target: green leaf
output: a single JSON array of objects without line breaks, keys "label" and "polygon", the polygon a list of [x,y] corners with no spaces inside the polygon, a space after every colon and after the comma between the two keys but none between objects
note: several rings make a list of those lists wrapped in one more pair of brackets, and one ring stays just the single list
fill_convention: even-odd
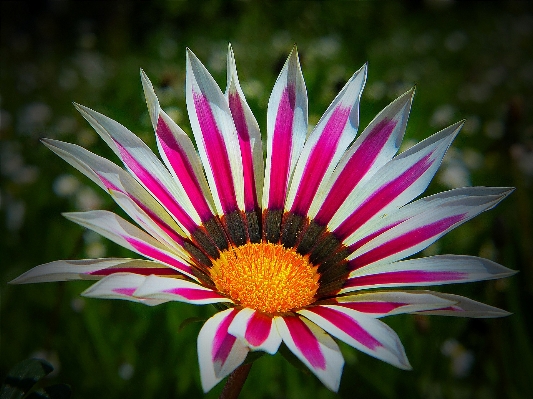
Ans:
[{"label": "green leaf", "polygon": [[39,381],[53,370],[53,367],[47,362],[41,359],[26,359],[18,364],[10,370],[0,390],[0,398],[5,399],[20,399]]}]

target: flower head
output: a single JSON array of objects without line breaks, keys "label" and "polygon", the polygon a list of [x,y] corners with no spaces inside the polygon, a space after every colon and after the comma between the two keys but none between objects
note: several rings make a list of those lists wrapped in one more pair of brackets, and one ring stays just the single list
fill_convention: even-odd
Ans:
[{"label": "flower head", "polygon": [[135,135],[120,124],[82,105],[75,106],[124,163],[125,169],[78,146],[46,138],[43,143],[105,190],[138,226],[107,210],[67,213],[65,217],[141,255],[144,259],[98,259],[57,261],[35,267],[12,282],[21,283],[84,279],[99,280],[82,294],[89,297],[125,299],[152,305],[170,301],[226,306],[204,323],[197,341],[203,389],[207,391],[243,363],[250,350],[276,353],[282,341],[329,389],[337,391],[344,361],[334,337],[368,354],[403,369],[411,368],[399,338],[380,318],[394,314],[409,313],[483,317],[503,316],[506,312],[462,297],[423,290],[395,290],[391,288],[411,286],[417,287],[509,277],[514,272],[489,260],[470,256],[448,255],[403,260],[428,246],[444,234],[483,211],[493,207],[513,190],[508,188],[473,187],[456,189],[413,201],[425,190],[462,123],[455,123],[396,156],[404,134],[414,90],[406,92],[381,111],[358,137],[359,101],[366,78],[366,64],[352,76],[308,135],[306,88],[295,48],[290,54],[276,82],[268,104],[265,163],[260,129],[245,99],[239,83],[232,48],[228,52],[228,83],[224,94],[192,51],[187,52],[186,100],[198,153],[186,135],[161,108],[147,75],[140,73],[161,160]]}]

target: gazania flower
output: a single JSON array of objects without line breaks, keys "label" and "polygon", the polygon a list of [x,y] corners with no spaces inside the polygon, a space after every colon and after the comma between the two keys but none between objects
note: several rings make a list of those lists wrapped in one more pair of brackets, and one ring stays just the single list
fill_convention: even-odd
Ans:
[{"label": "gazania flower", "polygon": [[359,101],[366,77],[366,64],[352,76],[313,129],[308,126],[306,90],[296,50],[291,52],[274,86],[268,105],[265,161],[260,129],[245,99],[238,80],[233,53],[229,47],[227,89],[224,94],[192,51],[187,51],[186,103],[198,153],[188,137],[160,107],[148,76],[140,74],[161,160],[135,135],[120,124],[82,105],[75,106],[124,163],[127,170],[78,146],[46,138],[43,143],[106,191],[139,227],[105,210],[67,213],[65,217],[137,253],[145,259],[98,259],[57,261],[35,267],[12,282],[23,283],[83,279],[99,280],[82,294],[88,297],[125,299],[152,305],[174,300],[198,305],[217,304],[223,309],[206,321],[198,335],[198,353],[203,389],[207,391],[242,364],[250,351],[276,353],[282,342],[331,390],[338,390],[344,361],[334,337],[368,354],[403,369],[411,368],[397,334],[379,319],[385,316],[406,313],[480,317],[503,316],[506,312],[459,296],[423,290],[406,290],[402,287],[417,287],[500,278],[514,272],[491,261],[471,256],[447,255],[403,260],[428,246],[444,234],[483,211],[492,208],[513,190],[506,188],[469,187],[452,190],[413,201],[425,190],[463,122],[456,123],[395,156],[404,134],[414,90],[410,90],[385,107],[357,138]]}]

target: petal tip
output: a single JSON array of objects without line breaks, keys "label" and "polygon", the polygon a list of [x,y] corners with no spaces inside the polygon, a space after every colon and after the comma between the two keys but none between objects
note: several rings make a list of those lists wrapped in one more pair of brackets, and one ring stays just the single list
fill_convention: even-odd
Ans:
[{"label": "petal tip", "polygon": [[22,278],[21,278],[23,275],[17,277],[12,280],[8,281],[8,285],[9,284],[13,285],[24,284],[24,282]]},{"label": "petal tip", "polygon": [[188,47],[186,49],[186,59],[188,63],[190,63],[194,61],[198,61],[198,59],[197,57],[192,50]]}]

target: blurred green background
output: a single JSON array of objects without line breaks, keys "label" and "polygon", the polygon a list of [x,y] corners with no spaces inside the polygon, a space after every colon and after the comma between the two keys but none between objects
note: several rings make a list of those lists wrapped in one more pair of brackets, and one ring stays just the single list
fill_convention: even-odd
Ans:
[{"label": "blurred green background", "polygon": [[[225,88],[225,60],[228,41],[233,45],[243,89],[263,131],[266,124],[266,108],[271,88],[292,46],[297,43],[309,97],[310,123],[315,123],[350,75],[368,60],[369,74],[361,106],[362,128],[388,103],[416,83],[417,91],[406,135],[406,147],[460,119],[468,120],[447,156],[427,193],[468,185],[513,186],[518,189],[497,208],[465,224],[424,251],[423,255],[442,253],[472,254],[492,259],[521,273],[506,280],[443,287],[446,292],[463,294],[514,313],[505,319],[472,320],[430,317],[396,316],[385,320],[401,337],[414,371],[401,371],[341,344],[346,361],[338,398],[527,398],[533,391],[533,262],[532,207],[533,189],[533,7],[527,2],[407,1],[403,2],[311,1],[85,1],[0,1],[1,34],[0,53],[0,379],[19,361],[34,356],[47,359],[56,367],[50,381],[71,384],[74,398],[155,398],[202,397],[196,351],[196,338],[202,323],[191,323],[180,330],[180,324],[189,317],[210,317],[214,308],[171,303],[152,308],[126,302],[85,299],[78,294],[90,284],[83,282],[11,286],[7,282],[35,265],[59,259],[131,255],[124,250],[62,218],[60,212],[99,208],[117,211],[111,200],[88,180],[40,144],[39,137],[49,137],[78,144],[116,161],[115,157],[72,106],[73,100],[106,114],[130,128],[156,149],[138,72],[142,66],[154,84],[163,107],[186,131],[190,131],[184,99],[185,47],[190,47],[209,69],[221,87]],[[241,398],[336,398],[313,375],[300,372],[279,355],[262,357],[253,366]],[[218,397],[222,383],[205,396]]]}]

